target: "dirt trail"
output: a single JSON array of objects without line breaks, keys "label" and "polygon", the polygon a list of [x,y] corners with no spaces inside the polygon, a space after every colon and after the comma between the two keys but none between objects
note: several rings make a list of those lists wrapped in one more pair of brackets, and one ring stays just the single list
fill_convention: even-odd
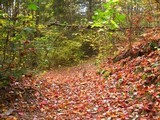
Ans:
[{"label": "dirt trail", "polygon": [[103,90],[102,80],[104,84],[104,82],[102,78],[96,72],[97,69],[95,65],[93,60],[91,60],[81,64],[77,66],[62,68],[54,70],[49,71],[44,74],[36,76],[35,78],[24,78],[24,80],[20,82],[13,82],[10,88],[5,89],[6,97],[10,103],[6,102],[5,99],[0,102],[5,103],[0,107],[5,110],[0,111],[0,118],[7,119],[12,119],[33,120],[69,120],[74,119],[72,120],[83,118],[91,118],[92,114],[94,116],[94,109],[97,109],[94,102],[101,98],[99,96]]},{"label": "dirt trail", "polygon": [[128,120],[132,119],[147,120],[159,120],[159,112],[160,108],[159,99],[159,95],[160,91],[159,86],[159,82],[160,78],[159,73],[160,68],[159,59],[159,50],[157,50],[136,58],[131,59],[127,58],[120,61],[116,63],[110,61],[103,63],[102,68],[106,71],[101,75],[97,73],[97,68],[92,61],[87,62],[77,66],[67,68],[63,68],[56,70],[52,70],[42,75],[39,75],[34,78],[24,78],[23,82],[13,82],[13,84],[8,91],[4,90],[4,91],[9,99],[10,105],[6,102],[2,101],[2,103],[5,103],[7,107],[2,106],[5,104],[0,104],[1,106],[4,110],[0,111],[0,118],[7,118],[7,120],[112,120]]},{"label": "dirt trail", "polygon": [[[47,73],[41,77],[35,82],[35,86],[39,86],[39,91],[40,92],[36,93],[38,99],[39,107],[39,108],[44,116],[46,116],[45,119],[69,119],[67,120],[76,119],[86,119],[99,116],[100,115],[96,113],[98,109],[102,109],[103,110],[101,106],[97,105],[100,104],[97,102],[102,102],[105,97],[108,93],[105,93],[105,80],[100,76],[96,73],[96,66],[93,65],[93,62],[88,62],[75,67],[66,68],[62,70],[51,71]],[[106,105],[102,106],[105,108],[104,110],[106,109]],[[104,101],[103,105],[106,102]]]},{"label": "dirt trail", "polygon": [[85,81],[83,78],[88,75],[91,74],[96,73],[96,66],[95,66],[93,61],[88,61],[90,62],[86,62],[76,66],[63,68],[52,70],[48,72],[42,76],[41,77],[47,80],[58,83],[61,84],[59,83],[64,83],[64,84],[69,82],[73,80],[74,82],[76,78],[77,79],[83,79]]}]

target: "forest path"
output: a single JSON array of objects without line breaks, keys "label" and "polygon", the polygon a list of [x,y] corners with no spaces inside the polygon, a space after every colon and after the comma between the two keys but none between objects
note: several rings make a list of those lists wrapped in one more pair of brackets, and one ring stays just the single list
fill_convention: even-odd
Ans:
[{"label": "forest path", "polygon": [[91,60],[84,62],[76,66],[69,67],[65,67],[54,69],[51,70],[45,73],[43,73],[45,74],[39,77],[42,78],[43,78],[50,81],[51,79],[51,82],[54,82],[58,84],[69,83],[78,82],[80,80],[85,81],[85,77],[94,73],[95,74],[97,70],[97,68],[94,64],[96,63],[92,60]]},{"label": "forest path", "polygon": [[159,95],[160,91],[159,87],[160,77],[159,70],[160,72],[160,63],[159,65],[160,57],[160,50],[156,50],[137,57],[132,59],[126,58],[114,63],[108,59],[108,61],[103,63],[101,66],[102,71],[99,73],[96,71],[98,70],[93,61],[90,61],[73,67],[61,68],[57,70],[51,70],[45,73],[36,76],[32,78],[26,76],[23,81],[19,82],[13,82],[11,87],[0,92],[6,93],[1,97],[0,104],[0,108],[4,109],[0,110],[0,118],[7,118],[7,120],[75,120],[127,120],[131,119],[148,120],[159,120],[159,110],[160,106],[159,101]]},{"label": "forest path", "polygon": [[[110,59],[102,64],[100,73],[97,72],[97,69],[93,62],[89,62],[73,67],[50,71],[43,75],[39,77],[34,81],[32,85],[36,86],[37,91],[35,94],[37,102],[36,108],[40,109],[41,116],[36,117],[43,118],[49,120],[111,120],[109,119],[118,120],[138,119],[143,120],[159,120],[159,99],[158,95],[160,91],[158,85],[159,87],[159,73],[160,69],[159,62],[159,50],[155,50],[140,56],[130,59],[129,57],[121,60],[115,63],[113,63]],[[152,76],[150,75],[152,72]],[[145,68],[141,69],[138,68]],[[150,72],[147,74],[145,73]]]},{"label": "forest path", "polygon": [[98,118],[102,117],[103,111],[105,115],[105,113],[108,108],[108,104],[105,103],[108,102],[104,99],[110,94],[105,90],[105,81],[103,77],[98,74],[97,73],[97,69],[93,61],[88,61],[90,62],[83,63],[79,65],[74,67],[64,68],[63,69],[50,71],[43,75],[38,78],[33,84],[39,87],[37,87],[39,92],[35,93],[38,100],[38,105],[37,105],[42,113],[41,116],[46,116],[45,119],[81,119]]}]

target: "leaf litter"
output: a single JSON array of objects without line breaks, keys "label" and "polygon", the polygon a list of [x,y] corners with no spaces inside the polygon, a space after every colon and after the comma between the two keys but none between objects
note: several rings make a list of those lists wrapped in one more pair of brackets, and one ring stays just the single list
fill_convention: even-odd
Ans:
[{"label": "leaf litter", "polygon": [[[126,57],[125,51],[120,52],[118,57],[118,61],[113,61],[116,59],[109,58],[101,64],[100,70],[104,72],[98,72],[97,68],[93,64],[93,62],[85,63],[79,66],[49,71],[42,75],[38,75],[32,78],[25,77],[21,82],[17,81],[13,81],[10,86],[10,88],[2,88],[0,93],[5,92],[5,95],[1,94],[0,107],[0,118],[8,120],[16,120],[20,119],[25,120],[29,119],[36,120],[106,120],[159,120],[160,118],[160,52],[159,48],[152,50],[149,45],[151,41],[158,43],[160,43],[160,41],[154,34],[154,40],[152,36],[148,41],[133,45],[132,49]],[[142,49],[142,46],[145,46],[145,49]]]}]

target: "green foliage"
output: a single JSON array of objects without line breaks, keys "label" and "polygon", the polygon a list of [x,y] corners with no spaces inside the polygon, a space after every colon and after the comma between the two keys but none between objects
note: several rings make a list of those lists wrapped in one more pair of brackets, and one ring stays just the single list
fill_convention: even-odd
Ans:
[{"label": "green foliage", "polygon": [[114,29],[119,28],[120,23],[123,22],[124,22],[125,18],[125,16],[126,15],[122,14],[121,7],[119,5],[119,0],[109,0],[109,1],[104,3],[103,5],[103,9],[99,9],[96,11],[95,12],[94,17],[93,15],[94,25],[93,23],[92,27],[99,27],[106,26],[106,28],[110,29]]},{"label": "green foliage", "polygon": [[33,10],[37,10],[38,8],[39,7],[35,4],[33,3],[29,3],[31,4],[28,4],[28,9]]},{"label": "green foliage", "polygon": [[[10,5],[14,5],[8,3],[2,12],[2,9],[0,12],[0,35],[1,33],[0,42],[0,72],[3,73],[3,77],[0,78],[0,81],[6,83],[5,81],[9,81],[10,80],[10,76],[14,76],[16,78],[14,79],[19,79],[22,75],[26,73],[27,69],[33,68],[33,64],[35,63],[35,58],[36,54],[34,50],[34,47],[32,43],[33,39],[35,36],[36,30],[35,23],[35,19],[33,19],[33,15],[29,14],[31,13],[29,11],[28,14],[23,14],[24,11],[20,11],[20,9],[18,14],[14,14],[12,15],[6,10],[4,10],[13,6]],[[30,7],[29,5],[27,10],[26,8],[26,11],[31,8],[36,9],[33,7],[35,7],[33,3]],[[18,3],[16,3],[14,7],[18,7]],[[21,6],[25,8],[25,4],[21,4],[23,5]],[[5,78],[7,79],[2,79]]]},{"label": "green foliage", "polygon": [[[103,38],[99,39],[97,39],[101,42],[101,46],[99,48],[99,54],[97,58],[97,64],[101,62],[105,57],[109,55],[113,55],[114,51],[116,51],[117,48],[116,47],[117,40],[122,34],[118,32],[115,32],[114,30],[119,29],[126,20],[126,16],[122,13],[122,9],[120,5],[118,4],[120,4],[119,0],[110,0],[106,2],[105,1],[102,5],[102,8],[95,11],[93,18],[93,22],[92,27],[98,27],[102,28],[98,30],[98,34]],[[114,31],[107,31],[109,30],[113,30]]]},{"label": "green foliage", "polygon": [[80,50],[81,46],[81,43],[79,41],[75,41],[71,40],[68,39],[63,36],[59,36],[61,37],[57,40],[57,34],[53,34],[39,38],[36,39],[35,43],[37,51],[39,63],[39,67],[44,68],[44,67],[47,68],[55,67],[61,65],[65,66],[66,65],[70,65],[74,63],[76,63],[80,61],[82,56],[83,56],[83,51]]}]

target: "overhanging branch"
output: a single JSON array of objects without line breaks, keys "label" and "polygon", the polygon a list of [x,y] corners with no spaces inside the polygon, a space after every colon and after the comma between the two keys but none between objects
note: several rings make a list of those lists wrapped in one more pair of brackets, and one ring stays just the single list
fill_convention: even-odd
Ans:
[{"label": "overhanging branch", "polygon": [[[54,22],[55,23],[52,23],[46,26],[49,27],[54,26],[63,27],[70,28],[85,29],[93,29],[94,30],[95,29],[106,28],[106,31],[112,31],[110,32],[118,31],[122,31],[130,29],[129,27],[127,28],[123,28],[111,29],[107,29],[106,26],[96,27],[92,27],[92,25],[86,25],[88,26],[82,25],[72,25],[62,24]],[[141,30],[146,29],[150,29],[155,28],[157,27],[149,27],[143,26],[141,27],[133,27],[131,28],[132,30],[137,29]]]},{"label": "overhanging branch", "polygon": [[[94,29],[92,30],[96,29],[105,28],[105,26],[99,27],[92,27],[92,25],[72,25],[62,24],[54,22],[55,23],[52,23],[46,26],[49,27],[53,26],[62,27],[71,28],[84,29]],[[107,31],[112,31],[110,32],[119,31],[122,29],[107,29]]]}]

